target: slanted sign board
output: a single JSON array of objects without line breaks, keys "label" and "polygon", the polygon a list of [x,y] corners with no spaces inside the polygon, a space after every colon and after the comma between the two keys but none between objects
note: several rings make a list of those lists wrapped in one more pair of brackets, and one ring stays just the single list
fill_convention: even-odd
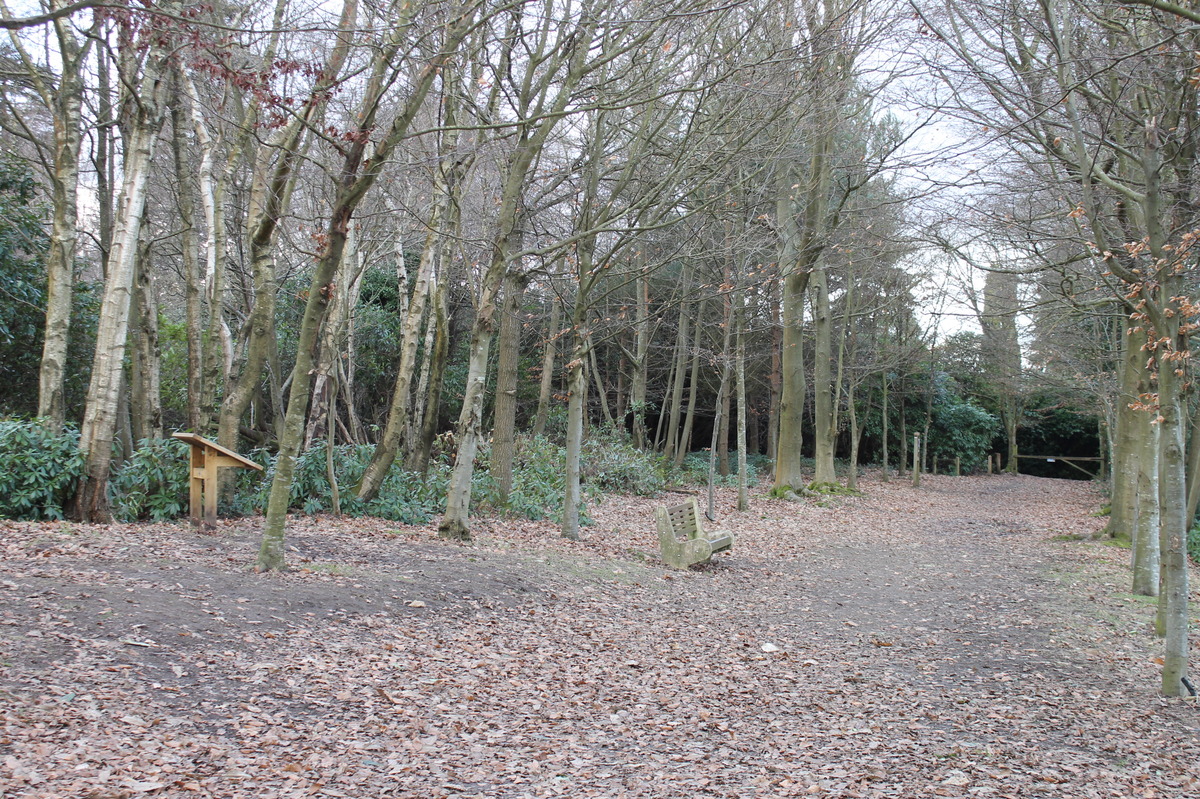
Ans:
[{"label": "slanted sign board", "polygon": [[218,469],[223,467],[246,468],[262,471],[262,466],[218,444],[193,433],[174,433],[173,437],[187,442],[190,446],[190,518],[193,523],[214,526],[216,522],[219,490]]}]

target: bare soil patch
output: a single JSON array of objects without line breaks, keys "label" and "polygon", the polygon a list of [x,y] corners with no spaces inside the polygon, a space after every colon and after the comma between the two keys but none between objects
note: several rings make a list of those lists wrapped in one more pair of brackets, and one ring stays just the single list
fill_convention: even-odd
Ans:
[{"label": "bare soil patch", "polygon": [[921,486],[867,479],[866,496],[799,505],[756,496],[750,512],[738,514],[730,490],[718,493],[719,525],[739,535],[734,550],[703,571],[669,572],[659,562],[651,508],[664,500],[613,498],[591,510],[595,521],[580,544],[561,540],[553,524],[491,518],[476,522],[477,541],[463,546],[437,540],[434,525],[416,528],[376,520],[294,519],[289,532],[291,573],[251,574],[260,522],[232,521],[211,534],[180,525],[94,526],[0,523],[0,797],[251,797],[814,796],[1178,797],[1200,793],[1200,707],[1159,697],[1151,602],[1127,594],[1126,552],[1088,539],[1104,522],[1090,516],[1101,501],[1090,484],[1001,476],[971,478],[925,477]]}]

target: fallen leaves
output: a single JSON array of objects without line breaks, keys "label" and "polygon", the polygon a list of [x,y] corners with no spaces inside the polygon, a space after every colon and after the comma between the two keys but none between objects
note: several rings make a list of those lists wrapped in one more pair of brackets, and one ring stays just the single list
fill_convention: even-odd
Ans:
[{"label": "fallen leaves", "polygon": [[632,554],[656,551],[650,499],[611,498],[590,511],[596,522],[582,544],[563,541],[552,524],[496,519],[484,539],[468,546],[440,542],[431,525],[394,536],[395,523],[299,519],[290,535],[293,561],[323,566],[285,575],[252,576],[247,569],[258,522],[226,525],[219,535],[199,536],[185,526],[0,526],[0,660],[6,664],[0,689],[0,796],[206,796],[258,798],[316,796],[823,796],[827,797],[1189,795],[1200,779],[1195,710],[1155,696],[1154,647],[1142,606],[1118,599],[1122,553],[1084,543],[1050,542],[1050,530],[1090,535],[1096,498],[1086,484],[1031,479],[930,477],[923,488],[869,482],[867,495],[818,507],[759,498],[750,514],[733,513],[733,492],[719,494],[720,524],[738,534],[738,546],[703,572],[669,572]]}]

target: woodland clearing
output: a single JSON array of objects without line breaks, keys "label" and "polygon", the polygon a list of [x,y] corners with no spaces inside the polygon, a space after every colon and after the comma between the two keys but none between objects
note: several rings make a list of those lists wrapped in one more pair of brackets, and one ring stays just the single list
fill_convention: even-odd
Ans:
[{"label": "woodland clearing", "polygon": [[1153,601],[1128,594],[1128,551],[1098,541],[1100,495],[1089,483],[1024,477],[924,477],[921,488],[868,474],[862,496],[793,504],[755,494],[750,512],[736,513],[733,489],[717,491],[718,526],[737,533],[737,545],[701,571],[671,572],[658,561],[652,507],[672,499],[610,497],[593,508],[583,542],[561,540],[553,523],[477,518],[472,544],[441,542],[434,524],[414,528],[376,520],[294,517],[289,525],[289,573],[251,573],[262,519],[223,520],[216,532],[198,532],[184,524],[94,525],[0,522],[0,797],[257,797],[807,796],[1176,797],[1200,795],[1200,706],[1158,695],[1160,642],[1151,635]]}]

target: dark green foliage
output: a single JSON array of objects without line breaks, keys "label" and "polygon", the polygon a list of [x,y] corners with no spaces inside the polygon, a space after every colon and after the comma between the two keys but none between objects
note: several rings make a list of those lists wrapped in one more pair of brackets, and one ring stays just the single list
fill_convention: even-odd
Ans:
[{"label": "dark green foliage", "polygon": [[[45,316],[46,284],[45,259],[50,241],[42,222],[48,211],[37,198],[37,186],[27,164],[11,155],[0,157],[0,413],[33,415],[37,411],[39,374]],[[98,292],[95,285],[77,281],[72,296],[72,315],[65,384],[68,417],[73,417],[81,407],[89,377],[98,307]]]},{"label": "dark green foliage", "polygon": [[630,494],[642,496],[653,496],[665,487],[668,481],[660,459],[645,451],[637,449],[622,437],[605,438],[595,437],[585,443],[582,459],[581,472],[582,480],[597,492]]},{"label": "dark green foliage", "polygon": [[[696,451],[686,454],[681,468],[677,470],[672,469],[669,475],[671,482],[707,484],[710,461],[709,451]],[[752,452],[747,454],[748,485],[753,486],[757,484],[760,474],[769,474],[773,469],[773,462],[761,454]],[[736,486],[738,477],[736,472],[737,450],[730,450],[731,473],[726,476],[716,475],[714,483],[719,486]],[[811,471],[811,459],[807,459],[807,468]]]},{"label": "dark green foliage", "polygon": [[[1095,415],[1080,411],[1058,397],[1047,395],[1037,395],[1031,398],[1018,433],[1018,448],[1020,453],[1064,457],[1074,456],[1095,457],[1099,454],[1098,419]],[[1074,479],[1087,479],[1087,475],[1064,462],[1049,463],[1043,460],[1022,459],[1020,465],[1021,473],[1041,476]],[[1099,461],[1076,463],[1081,468],[1090,472],[1098,471]]]},{"label": "dark green foliage", "polygon": [[83,473],[84,462],[78,448],[79,432],[69,427],[59,434],[51,433],[35,420],[0,419],[0,517],[28,520],[63,519],[63,503],[70,497]]},{"label": "dark green foliage", "polygon": [[[510,513],[523,516],[531,520],[539,520],[548,517],[556,521],[561,521],[562,503],[566,485],[565,464],[565,449],[544,436],[518,436],[513,467],[513,485],[509,495],[507,509]],[[496,502],[494,489],[486,495],[489,502]]]},{"label": "dark green foliage", "polygon": [[355,401],[366,423],[381,426],[386,422],[386,415],[395,381],[399,358],[400,325],[405,313],[401,306],[395,272],[393,268],[373,267],[365,271],[355,315]]},{"label": "dark green foliage", "polygon": [[[434,463],[425,481],[417,473],[405,471],[395,466],[388,472],[378,496],[369,503],[362,503],[353,495],[352,488],[361,477],[374,449],[370,445],[342,445],[334,448],[335,475],[339,485],[341,510],[349,516],[372,516],[410,524],[425,523],[442,508],[449,472],[444,464]],[[289,508],[308,514],[332,511],[332,493],[328,478],[325,443],[320,443],[298,455]],[[265,476],[255,472],[240,472],[237,493],[230,501],[227,509],[240,513],[260,512],[266,507],[274,468],[274,459],[261,449],[247,455],[253,460],[266,466]]]},{"label": "dark green foliage", "polygon": [[159,328],[161,394],[164,423],[167,427],[181,428],[187,425],[188,388],[188,350],[186,322],[175,323],[161,313],[158,320]]},{"label": "dark green foliage", "polygon": [[43,306],[45,288],[43,258],[50,242],[40,222],[44,210],[36,201],[36,184],[26,164],[9,154],[0,159],[0,297],[0,345],[10,345],[15,341],[32,339],[37,333],[37,317]]},{"label": "dark green foliage", "polygon": [[1188,531],[1187,544],[1187,548],[1188,554],[1191,560],[1198,565],[1200,565],[1200,526],[1194,526]]},{"label": "dark green foliage", "polygon": [[145,520],[165,521],[179,517],[188,511],[189,495],[189,445],[177,438],[145,439],[138,442],[133,454],[115,473],[109,487],[113,513],[116,518],[125,521]]},{"label": "dark green foliage", "polygon": [[998,417],[969,402],[960,401],[934,405],[929,453],[941,464],[948,465],[956,457],[960,458],[963,470],[972,470],[984,464],[993,439],[1001,427]]},{"label": "dark green foliage", "polygon": [[0,159],[0,411],[31,414],[37,411],[37,391],[46,285],[44,259],[49,244],[41,221],[44,210],[36,200],[36,185],[27,165],[10,154]]},{"label": "dark green foliage", "polygon": [[958,456],[963,470],[968,471],[981,467],[991,449],[993,439],[1001,432],[1001,424],[998,417],[963,397],[958,383],[946,373],[940,373],[935,377],[931,424],[928,446],[929,455],[937,464],[948,466]]}]

